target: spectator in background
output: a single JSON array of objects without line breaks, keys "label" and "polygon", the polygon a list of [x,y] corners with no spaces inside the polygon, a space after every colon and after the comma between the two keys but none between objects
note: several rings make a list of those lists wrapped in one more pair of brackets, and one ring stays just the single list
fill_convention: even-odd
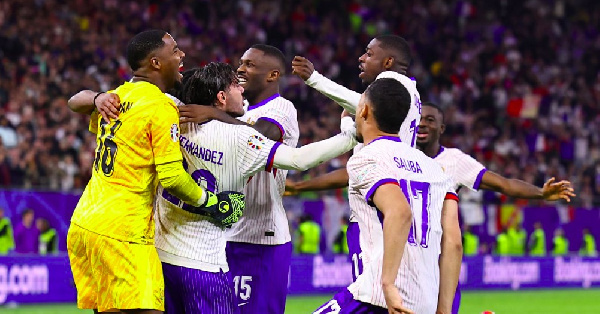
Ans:
[{"label": "spectator in background", "polygon": [[340,223],[340,229],[334,241],[333,246],[333,251],[334,253],[343,254],[348,254],[349,252],[348,244],[347,239],[347,231],[349,222],[349,218],[348,215],[345,215],[341,218]]},{"label": "spectator in background", "polygon": [[[586,198],[575,198],[576,206],[600,205],[600,183],[581,184],[589,169],[600,160],[598,129],[600,125],[600,90],[599,59],[600,19],[588,18],[600,15],[600,2],[560,1],[565,13],[555,13],[556,1],[462,1],[405,2],[400,11],[396,1],[356,2],[350,5],[344,0],[277,2],[264,0],[244,1],[65,1],[57,11],[55,1],[2,0],[0,4],[0,133],[7,150],[10,184],[17,187],[61,188],[59,178],[70,173],[55,167],[60,160],[71,171],[66,155],[71,155],[79,174],[62,188],[84,186],[90,176],[89,157],[97,141],[87,133],[87,121],[66,111],[64,97],[83,89],[109,90],[132,77],[121,51],[128,39],[142,29],[160,28],[174,20],[182,22],[177,31],[183,49],[194,49],[195,55],[186,57],[186,66],[194,67],[209,61],[236,61],[247,47],[258,42],[281,47],[290,59],[295,54],[305,54],[324,75],[351,89],[359,89],[356,60],[347,56],[359,55],[369,39],[377,35],[394,33],[408,38],[414,58],[411,68],[423,100],[439,103],[448,113],[447,130],[442,144],[475,156],[491,170],[508,177],[515,167],[526,170],[537,185],[554,175],[570,180],[576,191],[586,192]],[[336,134],[338,108],[316,92],[305,88],[300,78],[288,77],[281,92],[302,109],[300,143],[313,142]],[[312,178],[330,170],[331,163],[310,172]],[[561,157],[556,169],[547,165],[555,155]],[[465,34],[440,41],[448,31]],[[299,181],[305,173],[291,174],[292,181]],[[232,10],[240,14],[235,17],[225,15]],[[0,151],[0,185],[3,176]],[[473,10],[461,10],[466,2]],[[136,21],[123,26],[122,20]],[[222,23],[210,22],[222,18]]]},{"label": "spectator in background", "polygon": [[466,224],[465,223],[462,236],[463,238],[463,255],[466,256],[473,256],[478,255],[479,251],[479,237],[471,232],[470,227],[470,225]]},{"label": "spectator in background", "polygon": [[1,137],[0,138],[0,186],[2,186],[7,187],[11,185],[11,173],[10,165],[7,154],[7,150],[5,146],[3,145],[3,141]]},{"label": "spectator in background", "polygon": [[497,235],[496,240],[496,244],[495,253],[500,256],[507,256],[511,253],[510,246],[510,240],[507,234],[506,229],[504,229]]},{"label": "spectator in background", "polygon": [[320,251],[321,227],[313,220],[311,216],[307,214],[303,214],[300,218],[300,222],[298,226],[297,232],[297,236],[296,251],[300,254],[318,254]]},{"label": "spectator in background", "polygon": [[47,220],[43,218],[36,219],[36,226],[40,233],[39,238],[39,255],[45,255],[50,253],[54,254],[58,252],[58,236],[56,230],[52,228]]},{"label": "spectator in background", "polygon": [[526,240],[527,236],[525,230],[522,229],[518,219],[514,219],[511,223],[511,226],[507,230],[507,236],[510,243],[510,255],[515,256],[524,256],[525,254]]},{"label": "spectator in background", "polygon": [[0,255],[7,255],[14,247],[13,231],[11,222],[8,218],[4,216],[4,209],[0,207]]},{"label": "spectator in background", "polygon": [[583,236],[583,238],[581,246],[579,253],[582,256],[597,256],[596,246],[594,237],[589,231],[586,227],[582,230]]},{"label": "spectator in background", "polygon": [[557,228],[555,232],[554,238],[553,241],[553,255],[556,256],[564,256],[568,255],[569,245],[568,241],[564,236],[564,232],[562,228]]},{"label": "spectator in background", "polygon": [[546,240],[545,233],[540,222],[539,221],[534,223],[534,230],[530,237],[529,242],[529,249],[530,247],[529,256],[544,256],[547,254],[546,247]]},{"label": "spectator in background", "polygon": [[61,191],[69,191],[73,189],[75,185],[75,176],[79,173],[79,169],[75,163],[72,155],[65,155],[63,160],[58,162],[58,169],[60,170],[61,180],[60,179],[61,185]]},{"label": "spectator in background", "polygon": [[39,232],[37,228],[33,225],[34,219],[34,211],[31,209],[25,209],[21,214],[21,221],[16,227],[14,232],[15,248],[17,253],[27,254],[30,253],[37,253],[39,247],[38,243],[39,239]]}]

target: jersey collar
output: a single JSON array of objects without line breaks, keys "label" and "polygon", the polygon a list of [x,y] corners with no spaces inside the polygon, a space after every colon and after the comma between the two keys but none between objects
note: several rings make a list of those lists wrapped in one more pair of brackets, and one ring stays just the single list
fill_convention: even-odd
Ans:
[{"label": "jersey collar", "polygon": [[397,136],[380,136],[372,141],[368,144],[366,145],[369,145],[376,141],[381,140],[388,140],[397,142],[401,142],[401,139]]},{"label": "jersey collar", "polygon": [[249,106],[247,110],[252,110],[262,106],[266,104],[272,100],[278,97],[280,97],[280,95],[279,93],[275,93],[275,94],[269,97],[254,105]]},{"label": "jersey collar", "polygon": [[436,155],[431,158],[434,159],[438,157],[445,149],[445,147],[440,145],[440,149]]}]

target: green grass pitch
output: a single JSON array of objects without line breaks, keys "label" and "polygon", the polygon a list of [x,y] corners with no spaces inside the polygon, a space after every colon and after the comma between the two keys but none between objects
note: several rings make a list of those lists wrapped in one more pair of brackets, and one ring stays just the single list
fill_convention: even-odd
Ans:
[{"label": "green grass pitch", "polygon": [[[486,310],[493,311],[497,314],[508,313],[530,313],[593,314],[600,313],[600,289],[575,289],[571,290],[541,290],[509,291],[463,292],[463,298],[460,313],[469,314],[478,314]],[[0,313],[14,314],[72,314],[91,313],[91,311],[78,310],[74,304],[53,304],[51,305],[34,305],[4,306],[0,307]],[[293,314],[301,314],[310,313],[331,298],[331,295],[319,295],[315,296],[299,296],[289,297],[286,308],[286,313]]]}]

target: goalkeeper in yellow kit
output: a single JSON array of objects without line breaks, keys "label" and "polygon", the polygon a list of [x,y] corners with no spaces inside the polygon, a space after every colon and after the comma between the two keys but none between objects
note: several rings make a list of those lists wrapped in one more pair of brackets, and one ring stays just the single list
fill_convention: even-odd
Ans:
[{"label": "goalkeeper in yellow kit", "polygon": [[92,107],[69,105],[75,111],[91,113],[90,131],[97,133],[97,145],[92,176],[73,214],[67,238],[67,248],[78,294],[78,307],[102,312],[120,310],[132,310],[137,313],[155,313],[164,311],[164,285],[161,265],[154,244],[153,205],[158,182],[172,194],[194,207],[190,211],[211,217],[218,223],[229,225],[238,219],[243,209],[243,195],[236,192],[225,192],[215,195],[200,188],[182,167],[182,156],[179,145],[179,120],[177,106],[163,93],[175,87],[182,77],[179,72],[185,55],[178,47],[171,35],[161,30],[149,30],[136,35],[127,45],[127,60],[134,73],[132,80],[123,84],[113,91],[121,100],[119,119],[105,121]]}]

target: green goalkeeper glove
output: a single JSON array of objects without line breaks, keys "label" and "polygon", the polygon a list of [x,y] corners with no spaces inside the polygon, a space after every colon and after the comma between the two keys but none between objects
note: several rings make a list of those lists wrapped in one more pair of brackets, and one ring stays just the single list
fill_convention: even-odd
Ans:
[{"label": "green goalkeeper glove", "polygon": [[206,202],[202,206],[193,208],[193,212],[211,217],[221,225],[225,227],[231,227],[232,224],[238,221],[245,208],[245,196],[243,193],[231,191],[227,191],[215,194],[206,190],[207,196]]}]

